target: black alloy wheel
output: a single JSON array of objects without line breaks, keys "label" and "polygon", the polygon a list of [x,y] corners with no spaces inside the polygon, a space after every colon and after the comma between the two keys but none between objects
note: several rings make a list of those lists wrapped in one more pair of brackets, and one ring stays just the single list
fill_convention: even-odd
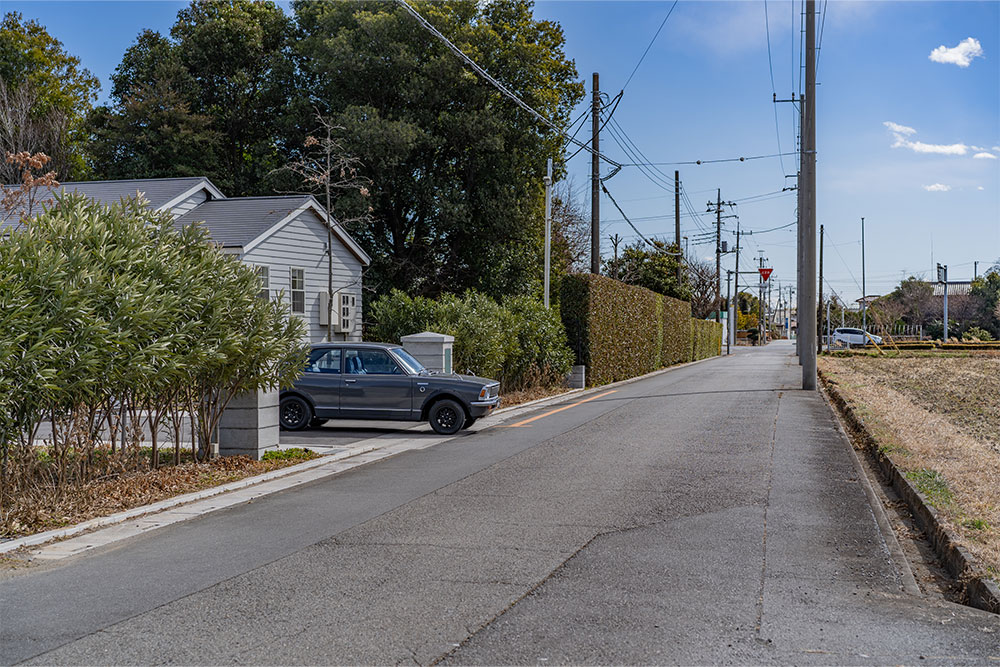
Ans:
[{"label": "black alloy wheel", "polygon": [[312,411],[310,405],[302,398],[294,395],[283,398],[280,403],[279,412],[280,427],[284,430],[296,431],[306,428],[312,420]]},{"label": "black alloy wheel", "polygon": [[465,421],[465,415],[464,410],[461,405],[453,400],[447,399],[442,399],[434,404],[431,409],[429,415],[429,422],[434,431],[442,435],[451,435],[456,433],[462,428]]}]

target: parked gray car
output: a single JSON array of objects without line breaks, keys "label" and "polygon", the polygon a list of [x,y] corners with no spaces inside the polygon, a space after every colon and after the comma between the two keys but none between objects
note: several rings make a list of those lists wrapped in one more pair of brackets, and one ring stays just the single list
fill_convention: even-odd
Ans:
[{"label": "parked gray car", "polygon": [[325,343],[313,345],[304,371],[291,388],[280,393],[280,425],[282,429],[297,430],[319,426],[331,419],[359,419],[413,421],[427,421],[437,433],[450,435],[470,426],[479,418],[487,415],[500,404],[499,382],[474,376],[432,373],[398,345],[375,343]]}]

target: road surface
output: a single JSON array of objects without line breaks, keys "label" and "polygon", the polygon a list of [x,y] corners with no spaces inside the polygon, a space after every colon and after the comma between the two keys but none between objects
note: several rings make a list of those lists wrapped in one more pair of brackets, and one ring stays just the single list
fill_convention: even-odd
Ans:
[{"label": "road surface", "polygon": [[681,368],[518,417],[487,429],[173,526],[57,563],[6,574],[0,582],[0,662],[39,664],[341,664],[786,663],[996,663],[1000,658],[1000,623],[997,616],[902,591],[904,581],[874,518],[849,450],[821,396],[797,389],[801,373],[785,342]]}]

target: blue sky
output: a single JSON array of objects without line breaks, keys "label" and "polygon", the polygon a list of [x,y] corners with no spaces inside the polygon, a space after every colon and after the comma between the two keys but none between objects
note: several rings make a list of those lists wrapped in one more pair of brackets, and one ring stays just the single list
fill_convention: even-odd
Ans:
[{"label": "blue sky", "polygon": [[[932,261],[949,264],[951,279],[971,279],[975,259],[982,270],[1000,257],[1000,158],[1000,141],[1000,2],[851,2],[833,0],[825,5],[817,92],[818,220],[827,230],[825,273],[831,287],[850,301],[861,295],[860,218],[865,216],[868,293],[890,291],[903,274],[931,275]],[[779,104],[777,134],[770,76],[780,100],[799,90],[800,3],[770,1],[764,2],[679,2],[625,92],[613,119],[651,161],[668,163],[775,154],[794,150],[793,105]],[[560,23],[589,97],[592,72],[600,72],[602,90],[613,96],[619,92],[673,2],[577,2],[540,0],[535,15]],[[168,31],[182,2],[21,2],[5,0],[2,7],[38,20],[108,86],[108,77],[142,28]],[[721,187],[723,200],[740,200],[794,186],[795,160],[789,157],[733,163],[660,166],[670,181],[676,168],[700,221],[683,213],[682,233],[692,237],[715,225],[705,206]],[[673,237],[673,195],[634,168],[625,168],[606,185],[644,235]],[[741,271],[763,250],[777,282],[794,284],[795,230],[791,228],[745,237]],[[743,230],[765,230],[794,221],[795,196],[790,193],[741,202],[736,208]],[[610,252],[607,234],[635,237],[606,197],[602,199],[603,247]],[[569,177],[589,209],[589,157],[583,152],[570,162]],[[621,162],[632,162],[607,131],[602,136],[602,151]],[[714,244],[691,246],[691,252],[714,262]],[[947,49],[935,61],[929,56],[940,47]],[[725,231],[735,229],[735,219],[727,219]],[[732,254],[723,263],[733,268]]]}]

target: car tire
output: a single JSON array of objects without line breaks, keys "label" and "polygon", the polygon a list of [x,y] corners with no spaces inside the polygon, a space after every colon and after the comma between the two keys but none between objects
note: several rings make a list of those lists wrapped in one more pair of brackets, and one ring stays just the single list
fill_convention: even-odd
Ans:
[{"label": "car tire", "polygon": [[428,422],[435,432],[442,435],[453,435],[462,429],[466,419],[464,410],[460,404],[450,399],[442,399],[433,404],[428,415]]},{"label": "car tire", "polygon": [[464,430],[470,429],[476,422],[477,418],[474,417],[470,418],[466,418],[466,419],[462,428]]},{"label": "car tire", "polygon": [[279,409],[279,422],[281,430],[286,430],[293,431],[302,430],[309,426],[312,420],[312,408],[306,400],[298,396],[285,396],[280,402]]},{"label": "car tire", "polygon": [[329,421],[328,419],[318,418],[313,417],[310,422],[310,428],[319,428]]}]

